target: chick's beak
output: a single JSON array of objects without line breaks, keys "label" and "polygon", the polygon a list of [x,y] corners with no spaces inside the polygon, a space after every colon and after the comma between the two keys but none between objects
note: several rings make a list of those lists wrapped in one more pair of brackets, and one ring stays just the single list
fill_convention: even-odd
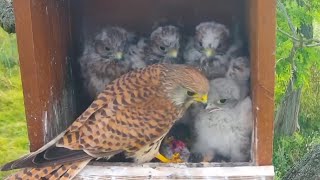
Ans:
[{"label": "chick's beak", "polygon": [[171,50],[167,53],[169,57],[176,58],[178,54],[178,50],[177,49],[173,49]]},{"label": "chick's beak", "polygon": [[213,49],[207,48],[203,50],[205,51],[204,52],[205,54],[208,58],[214,56],[215,53]]},{"label": "chick's beak", "polygon": [[208,99],[208,95],[206,94],[202,95],[198,95],[194,97],[196,98],[194,98],[196,102],[199,102],[204,104],[205,106],[207,103]]},{"label": "chick's beak", "polygon": [[210,113],[217,111],[221,110],[220,109],[220,108],[211,103],[210,103],[206,106],[205,110]]},{"label": "chick's beak", "polygon": [[118,60],[122,59],[123,55],[123,53],[121,52],[116,52],[115,55],[115,59],[119,59]]}]

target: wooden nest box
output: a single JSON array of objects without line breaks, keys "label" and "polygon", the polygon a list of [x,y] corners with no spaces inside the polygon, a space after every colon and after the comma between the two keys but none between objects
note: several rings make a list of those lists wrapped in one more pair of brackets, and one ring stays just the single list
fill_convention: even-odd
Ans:
[{"label": "wooden nest box", "polygon": [[254,121],[254,138],[252,146],[253,153],[251,162],[238,164],[221,164],[217,163],[199,164],[167,164],[149,163],[139,166],[127,163],[93,163],[84,169],[76,178],[81,179],[111,178],[122,179],[146,179],[150,178],[161,179],[179,178],[184,179],[190,178],[207,179],[273,179],[274,172],[272,164],[273,139],[274,99],[275,49],[275,33],[276,19],[275,14],[276,0],[163,0],[159,1],[145,0],[133,0],[129,1],[117,0],[15,0],[14,5],[16,20],[16,27],[22,78],[31,152],[36,150],[66,128],[84,109],[88,105],[81,96],[77,59],[81,52],[81,44],[83,40],[83,34],[92,32],[98,28],[107,25],[117,25],[133,31],[144,32],[150,32],[155,20],[165,19],[174,23],[182,23],[186,29],[191,29],[201,22],[213,20],[220,22],[230,27],[235,16],[245,30],[249,45],[251,64],[251,96],[253,101]]}]

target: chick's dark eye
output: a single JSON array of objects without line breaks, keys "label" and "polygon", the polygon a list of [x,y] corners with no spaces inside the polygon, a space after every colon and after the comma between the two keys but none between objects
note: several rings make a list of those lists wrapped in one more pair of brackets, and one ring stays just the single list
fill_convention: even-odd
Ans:
[{"label": "chick's dark eye", "polygon": [[222,104],[226,102],[227,99],[220,99],[219,102],[220,103]]},{"label": "chick's dark eye", "polygon": [[203,46],[202,42],[199,42],[199,46],[202,47]]},{"label": "chick's dark eye", "polygon": [[193,96],[197,93],[191,91],[187,91],[187,95],[189,96]]},{"label": "chick's dark eye", "polygon": [[110,48],[109,47],[105,47],[105,49],[106,51],[110,51]]},{"label": "chick's dark eye", "polygon": [[163,51],[165,51],[166,48],[163,46],[158,47]]},{"label": "chick's dark eye", "polygon": [[243,71],[243,68],[242,68],[238,66],[233,66],[233,70],[242,71]]}]

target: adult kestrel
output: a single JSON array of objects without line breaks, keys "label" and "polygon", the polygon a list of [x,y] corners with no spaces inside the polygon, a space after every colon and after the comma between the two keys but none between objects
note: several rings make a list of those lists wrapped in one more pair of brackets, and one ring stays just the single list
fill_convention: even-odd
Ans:
[{"label": "adult kestrel", "polygon": [[120,27],[108,27],[101,30],[94,38],[87,40],[85,44],[83,55],[79,58],[79,62],[81,67],[81,74],[84,80],[84,87],[87,92],[92,100],[94,100],[98,94],[104,90],[106,85],[115,79],[133,69],[140,67],[145,67],[145,64],[139,59],[132,59],[128,58],[127,54],[133,38],[133,34]]},{"label": "adult kestrel", "polygon": [[69,128],[38,150],[21,158],[5,165],[1,170],[7,170],[19,168],[26,168],[8,179],[26,179],[30,178],[39,179],[42,177],[56,179],[60,177],[62,179],[72,179],[90,160],[103,157],[109,158],[119,153],[125,153],[126,157],[133,158],[135,162],[140,163],[147,162],[151,160],[155,157],[164,162],[171,162],[159,153],[159,149],[161,142],[177,119],[179,119],[190,105],[197,102],[206,103],[209,89],[208,81],[201,72],[192,67],[184,65],[162,64],[155,64],[142,69],[132,71],[111,82],[83,114],[77,118]]},{"label": "adult kestrel", "polygon": [[204,22],[196,26],[194,36],[190,38],[186,46],[184,51],[183,56],[187,64],[189,64],[200,68],[205,74],[208,79],[213,79],[219,77],[223,77],[227,70],[229,62],[229,56],[226,54],[228,50],[230,42],[230,33],[226,26],[222,24],[215,22]]},{"label": "adult kestrel", "polygon": [[233,162],[244,162],[249,160],[251,143],[251,135],[253,128],[253,119],[251,98],[248,96],[244,98],[241,95],[241,88],[234,80],[225,78],[218,78],[210,81],[210,90],[208,100],[208,104],[206,110],[200,111],[195,120],[196,141],[193,145],[192,151],[201,154],[205,157],[205,161],[211,161],[215,155],[220,155],[228,159]]}]

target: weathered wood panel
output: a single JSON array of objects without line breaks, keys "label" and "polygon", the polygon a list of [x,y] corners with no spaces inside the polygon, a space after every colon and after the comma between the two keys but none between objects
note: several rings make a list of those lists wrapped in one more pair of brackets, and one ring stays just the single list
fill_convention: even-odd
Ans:
[{"label": "weathered wood panel", "polygon": [[262,0],[249,0],[249,26],[251,66],[251,81],[253,105],[253,109],[255,117],[253,155],[253,161],[258,165],[268,165],[272,164],[273,140],[274,103],[275,68],[275,40],[276,34],[275,30],[276,26],[276,4],[275,0],[270,0],[266,1]]},{"label": "weathered wood panel", "polygon": [[14,5],[19,56],[26,112],[31,151],[36,150],[53,137],[66,128],[69,123],[74,117],[74,96],[72,90],[70,60],[72,55],[69,5],[69,1],[37,0],[15,0]]},{"label": "weathered wood panel", "polygon": [[135,164],[108,164],[106,163],[102,164],[89,165],[74,179],[78,180],[86,179],[133,179],[218,179],[222,179],[237,180],[241,179],[246,180],[269,180],[273,179],[274,175],[274,170],[273,166],[249,166],[227,167],[212,167],[215,165],[209,164],[205,165],[205,167],[189,167],[188,164],[153,164],[151,163],[139,165]]},{"label": "weathered wood panel", "polygon": [[108,25],[118,25],[134,31],[150,33],[156,24],[156,22],[163,23],[171,23],[183,26],[184,32],[193,32],[195,26],[201,22],[214,20],[225,24],[230,27],[232,26],[233,18],[237,18],[240,22],[244,20],[245,0],[203,0],[200,2],[197,0],[163,0],[159,1],[141,0],[128,1],[122,0],[78,0],[74,4],[74,10],[79,12],[83,16],[75,18],[81,18],[84,24],[81,28],[89,31]]}]

